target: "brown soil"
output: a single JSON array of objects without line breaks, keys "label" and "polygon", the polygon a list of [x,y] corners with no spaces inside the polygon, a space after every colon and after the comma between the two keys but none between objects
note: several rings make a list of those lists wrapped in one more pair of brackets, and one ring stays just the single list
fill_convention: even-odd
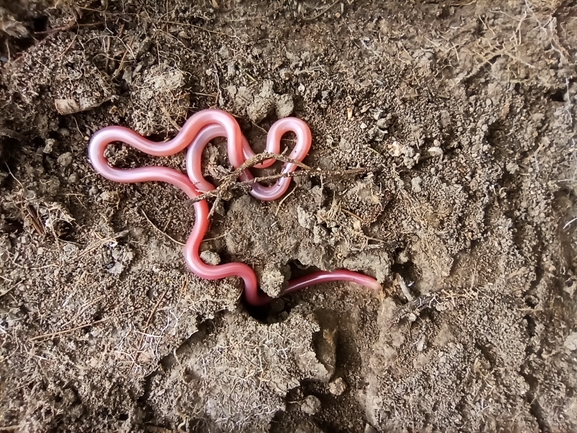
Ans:
[{"label": "brown soil", "polygon": [[[0,431],[113,431],[424,432],[446,431],[577,432],[577,149],[575,145],[577,85],[577,5],[562,0],[419,2],[352,0],[335,1],[137,0],[1,0],[0,13]],[[364,175],[300,177],[285,199],[262,204],[238,188],[219,202],[205,244],[207,260],[242,261],[254,267],[268,293],[278,293],[288,275],[342,267],[376,276],[384,285],[380,294],[347,284],[329,284],[284,297],[265,310],[249,310],[238,300],[242,286],[236,279],[208,282],[187,272],[179,245],[188,235],[195,217],[183,194],[164,184],[119,185],[96,175],[86,157],[87,142],[95,130],[120,123],[159,140],[172,136],[190,115],[209,106],[233,112],[256,151],[263,149],[266,131],[277,118],[292,113],[308,122],[313,132],[313,147],[305,163],[323,170],[366,168]],[[108,150],[115,165],[127,168],[157,163],[122,144]],[[206,173],[217,179],[231,172],[221,143],[206,150]],[[161,159],[164,165],[183,168],[183,155]]]}]

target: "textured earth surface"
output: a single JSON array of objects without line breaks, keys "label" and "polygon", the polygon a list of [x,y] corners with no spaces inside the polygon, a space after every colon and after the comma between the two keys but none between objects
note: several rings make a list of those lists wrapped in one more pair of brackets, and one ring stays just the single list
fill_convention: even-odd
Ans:
[{"label": "textured earth surface", "polygon": [[[374,1],[124,0],[0,0],[0,431],[379,432],[577,432],[577,147],[575,142],[577,89],[577,5],[559,0],[422,2]],[[298,176],[286,197],[268,204],[254,200],[244,188],[233,188],[216,202],[202,257],[209,263],[241,261],[253,266],[265,291],[279,296],[287,279],[321,269],[348,268],[376,277],[384,288],[377,293],[346,283],[326,284],[278,299],[267,309],[249,309],[241,300],[242,283],[235,279],[207,282],[188,272],[181,251],[195,219],[192,205],[174,187],[156,183],[119,185],[96,175],[86,157],[90,136],[105,125],[121,124],[160,141],[174,136],[187,118],[203,108],[221,108],[235,115],[256,152],[264,149],[268,127],[278,118],[293,114],[310,124],[314,145],[305,163],[322,174]],[[156,160],[119,143],[107,150],[113,165],[127,168],[155,164],[184,169],[184,155]],[[231,172],[222,142],[218,140],[203,153],[204,173],[216,182]],[[288,134],[282,144],[290,149],[293,139]]]}]

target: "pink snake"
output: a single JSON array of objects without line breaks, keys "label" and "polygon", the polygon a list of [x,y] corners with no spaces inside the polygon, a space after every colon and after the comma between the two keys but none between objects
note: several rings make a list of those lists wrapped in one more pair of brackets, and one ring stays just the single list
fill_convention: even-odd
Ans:
[{"label": "pink snake", "polygon": [[[112,126],[101,129],[93,135],[89,145],[89,158],[96,171],[109,180],[122,183],[134,183],[156,181],[169,183],[179,188],[190,198],[196,198],[203,192],[216,188],[202,176],[201,155],[209,141],[220,136],[227,139],[228,155],[231,165],[236,168],[255,155],[241,131],[237,121],[229,114],[220,110],[208,109],[199,112],[189,118],[175,138],[166,142],[152,142],[126,127]],[[194,203],[195,223],[184,249],[185,260],[190,270],[199,277],[212,280],[222,279],[228,277],[240,277],[244,283],[246,301],[254,306],[261,306],[275,300],[259,290],[257,278],[252,268],[242,263],[236,262],[214,266],[208,265],[201,260],[199,250],[209,225],[209,209],[206,200]],[[188,147],[186,164],[188,176],[179,171],[166,167],[154,166],[131,169],[119,169],[110,166],[104,154],[107,146],[114,142],[123,142],[151,156],[169,156],[180,152]],[[302,162],[311,147],[311,133],[306,123],[296,118],[283,118],[274,123],[267,135],[266,151],[279,154],[281,137],[288,132],[296,133],[297,143],[288,158]],[[316,284],[334,281],[349,281],[376,290],[381,288],[375,279],[359,273],[341,269],[330,272],[320,271],[290,280],[283,294],[287,294]],[[269,201],[275,200],[282,196],[290,186],[291,177],[283,177],[270,187],[255,183],[252,187],[251,195],[260,200]],[[284,163],[281,173],[289,173],[296,170],[296,164]],[[269,167],[276,161],[270,158],[254,167],[261,168]],[[240,179],[246,181],[254,178],[248,169],[241,174]]]}]

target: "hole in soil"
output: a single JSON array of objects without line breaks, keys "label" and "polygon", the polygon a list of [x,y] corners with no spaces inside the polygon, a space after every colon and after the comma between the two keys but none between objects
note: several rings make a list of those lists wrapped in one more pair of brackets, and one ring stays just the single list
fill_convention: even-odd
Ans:
[{"label": "hole in soil", "polygon": [[536,308],[539,303],[539,299],[536,297],[532,295],[528,295],[525,297],[525,301],[526,305],[532,308]]},{"label": "hole in soil", "polygon": [[275,414],[269,425],[269,432],[274,433],[278,431],[278,429],[284,425],[284,420],[286,416],[286,412],[283,410],[278,410]]},{"label": "hole in soil", "polygon": [[485,343],[479,341],[475,343],[475,347],[480,351],[483,356],[490,364],[492,368],[496,365],[497,357],[493,352],[493,348],[491,347],[489,343]]},{"label": "hole in soil", "polygon": [[31,140],[32,147],[35,149],[43,148],[45,145],[45,141],[40,137],[35,137],[35,138]]},{"label": "hole in soil", "polygon": [[278,299],[273,301],[269,304],[264,306],[258,307],[253,306],[247,303],[244,299],[242,304],[247,313],[254,319],[263,324],[270,324],[283,322],[288,318],[293,306],[288,297],[281,297]]},{"label": "hole in soil", "polygon": [[74,228],[72,224],[65,221],[60,221],[55,225],[54,232],[59,239],[66,241],[74,241]]},{"label": "hole in soil", "polygon": [[287,265],[290,267],[291,275],[291,279],[293,278],[302,276],[313,272],[321,270],[315,267],[303,265],[298,259],[288,261]]},{"label": "hole in soil", "polygon": [[189,383],[193,381],[193,380],[197,380],[199,379],[192,369],[191,369],[188,367],[186,367],[183,373],[182,377],[185,383]]},{"label": "hole in soil", "polygon": [[6,218],[4,222],[0,227],[0,232],[5,233],[19,233],[23,231],[23,220],[10,219]]},{"label": "hole in soil", "polygon": [[158,133],[156,134],[152,134],[146,137],[148,140],[161,143],[164,142],[167,137],[166,134],[162,134]]},{"label": "hole in soil", "polygon": [[[278,323],[287,319],[294,305],[291,300],[291,296],[281,296],[279,299],[272,302],[268,305],[257,307],[250,305],[243,299],[243,305],[248,314],[256,320],[264,324]],[[291,271],[291,279],[293,279],[319,270],[317,267],[305,266],[297,260],[294,260],[287,263]]]},{"label": "hole in soil", "polygon": [[[418,273],[416,267],[413,262],[410,260],[404,263],[396,263],[391,266],[391,271],[400,275],[403,279],[414,296],[421,296],[420,292],[416,288],[414,283],[418,280]],[[401,251],[404,249],[402,248],[396,249]]]},{"label": "hole in soil", "polygon": [[310,181],[312,186],[318,186],[320,187],[322,185],[321,178],[316,176],[312,176],[311,178],[310,176]]},{"label": "hole in soil", "polygon": [[392,271],[399,274],[404,278],[407,283],[416,279],[416,273],[414,267],[414,263],[410,261],[405,262],[407,263],[396,263],[391,266]]},{"label": "hole in soil", "polygon": [[564,89],[557,89],[557,90],[549,94],[549,96],[552,101],[559,102],[566,102],[565,100],[566,94],[566,90]]},{"label": "hole in soil", "polygon": [[36,32],[43,32],[47,30],[48,22],[48,16],[40,16],[33,19],[33,31]]},{"label": "hole in soil", "polygon": [[245,301],[243,296],[243,305],[245,309],[252,318],[264,324],[270,323],[273,315],[271,307],[267,305],[260,307],[256,307],[249,304]]},{"label": "hole in soil", "polygon": [[118,420],[122,421],[126,421],[129,417],[128,414],[121,414],[118,416]]},{"label": "hole in soil", "polygon": [[[20,147],[20,141],[16,139],[9,137],[3,137],[0,143],[0,164],[4,165],[4,163],[7,163],[14,153],[17,153],[14,151]],[[4,167],[1,168],[4,169]]]}]

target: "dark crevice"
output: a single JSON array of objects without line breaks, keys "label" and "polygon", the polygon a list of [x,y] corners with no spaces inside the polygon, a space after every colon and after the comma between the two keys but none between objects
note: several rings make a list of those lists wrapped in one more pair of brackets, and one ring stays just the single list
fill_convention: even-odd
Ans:
[{"label": "dark crevice", "polygon": [[483,356],[490,364],[492,368],[494,368],[498,367],[497,363],[498,359],[494,352],[494,350],[490,347],[488,343],[475,342],[475,347],[481,352]]},{"label": "dark crevice", "polygon": [[[267,305],[256,307],[247,303],[243,296],[243,302],[242,304],[247,313],[254,319],[263,324],[277,323],[282,321],[287,318],[292,308],[293,307],[281,300],[275,301]],[[282,311],[286,313],[281,316]]]},{"label": "dark crevice", "polygon": [[557,102],[566,102],[567,89],[558,89],[548,95],[550,96],[549,97],[552,101]]},{"label": "dark crevice", "polygon": [[526,327],[528,335],[533,338],[536,334],[536,322],[534,318],[529,314],[528,314],[524,316],[524,318],[527,323]]},{"label": "dark crevice", "polygon": [[188,353],[190,345],[198,343],[204,340],[219,326],[223,316],[224,316],[225,312],[218,312],[213,319],[207,319],[197,324],[197,331],[181,343],[179,347],[172,353],[162,358],[159,362],[159,364],[164,372],[170,371],[174,366],[179,364],[178,360],[182,355],[186,355]]},{"label": "dark crevice", "polygon": [[277,410],[269,425],[269,433],[274,433],[277,431],[275,427],[280,426],[286,424],[285,419],[286,415],[286,411],[282,410]]},{"label": "dark crevice", "polygon": [[542,433],[550,433],[551,430],[548,424],[545,420],[545,416],[536,396],[539,388],[539,380],[532,375],[527,373],[521,373],[525,379],[530,388],[526,395],[526,400],[530,407],[530,412],[539,426],[539,431]]},{"label": "dark crevice", "polygon": [[148,399],[150,398],[151,391],[154,378],[160,373],[156,371],[151,374],[145,377],[142,385],[143,389],[143,393],[136,401],[136,406],[141,410],[145,417],[142,420],[143,423],[150,423],[156,419],[155,413],[148,403]]},{"label": "dark crevice", "polygon": [[414,283],[419,280],[419,273],[415,265],[412,261],[408,261],[402,264],[398,263],[391,265],[391,270],[393,274],[396,273],[400,275],[403,279],[407,285],[409,289],[417,298],[420,294],[416,289]]}]

